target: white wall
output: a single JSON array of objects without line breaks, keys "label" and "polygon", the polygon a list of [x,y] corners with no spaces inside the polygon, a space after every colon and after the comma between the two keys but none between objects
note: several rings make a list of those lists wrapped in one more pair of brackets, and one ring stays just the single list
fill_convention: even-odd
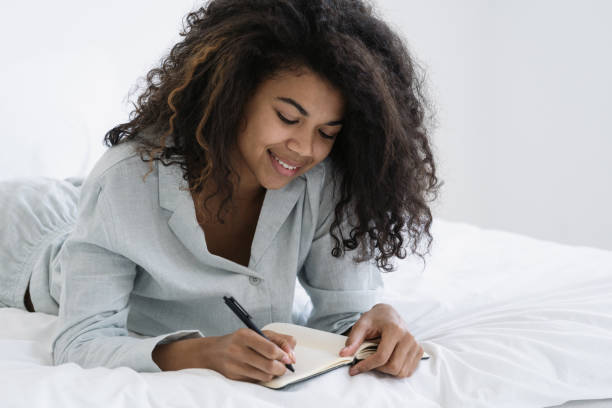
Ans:
[{"label": "white wall", "polygon": [[515,0],[511,1],[477,0],[449,1],[377,0],[381,12],[403,36],[426,69],[432,97],[437,106],[439,123],[434,135],[441,176],[445,182],[440,200],[435,207],[435,214],[445,219],[463,221],[485,227],[513,231],[539,238],[577,245],[593,246],[612,250],[612,159],[612,121],[612,2],[605,0]]},{"label": "white wall", "polygon": [[[440,199],[434,206],[435,216],[572,244],[612,249],[612,190],[609,178],[612,173],[610,125],[607,114],[612,108],[612,25],[612,1],[517,0],[513,1],[453,0],[375,0],[383,17],[402,33],[411,49],[426,69],[429,91],[437,107],[438,126],[433,135],[441,177],[445,182]],[[0,179],[41,175],[60,178],[86,174],[104,149],[101,141],[106,131],[129,118],[128,91],[150,70],[178,39],[184,15],[202,2],[189,0],[172,1],[114,0],[102,3],[73,1],[38,2],[14,3],[0,5],[0,85],[3,96],[0,100]]]},{"label": "white wall", "polygon": [[86,175],[97,159],[106,149],[102,142],[105,133],[117,124],[127,121],[131,106],[127,98],[129,92],[138,82],[180,38],[182,19],[196,4],[191,0],[156,1],[134,0],[127,1],[109,0],[102,2],[63,0],[50,2],[38,0],[25,2],[4,2],[0,8],[0,85],[3,93],[0,102],[0,139],[3,147],[0,151],[0,179],[41,175],[60,178]]}]

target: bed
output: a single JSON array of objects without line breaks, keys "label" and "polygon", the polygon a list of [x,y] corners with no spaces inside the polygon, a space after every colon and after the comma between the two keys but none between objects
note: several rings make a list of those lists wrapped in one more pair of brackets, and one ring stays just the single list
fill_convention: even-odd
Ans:
[{"label": "bed", "polygon": [[[30,313],[14,308],[0,308],[0,391],[2,407],[190,407],[306,407],[319,406],[348,407],[552,407],[612,407],[612,251],[564,245],[516,234],[436,218],[432,227],[434,242],[425,267],[417,256],[395,261],[397,271],[384,275],[385,289],[382,301],[394,306],[408,323],[412,333],[432,359],[422,361],[412,377],[401,379],[373,371],[350,377],[346,366],[282,390],[273,390],[254,384],[229,380],[213,370],[188,369],[175,372],[139,373],[127,367],[83,369],[76,364],[52,365],[49,340],[57,317],[42,313]],[[303,323],[311,309],[310,300],[298,284],[293,313],[294,322]]]}]

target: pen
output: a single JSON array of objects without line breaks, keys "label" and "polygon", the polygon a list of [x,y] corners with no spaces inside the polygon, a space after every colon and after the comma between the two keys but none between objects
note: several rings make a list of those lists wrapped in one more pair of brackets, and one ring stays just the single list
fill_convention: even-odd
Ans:
[{"label": "pen", "polygon": [[[251,329],[255,331],[259,334],[265,338],[270,341],[250,319],[251,316],[246,311],[232,296],[228,297],[227,296],[223,296],[224,301],[237,316]],[[295,372],[295,371],[291,364],[284,364],[290,371]]]}]

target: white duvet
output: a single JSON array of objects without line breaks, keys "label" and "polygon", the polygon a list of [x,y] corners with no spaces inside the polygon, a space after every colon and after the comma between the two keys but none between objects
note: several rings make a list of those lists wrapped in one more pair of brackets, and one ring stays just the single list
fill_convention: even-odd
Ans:
[{"label": "white duvet", "polygon": [[[416,339],[432,357],[422,362],[411,378],[399,379],[374,371],[351,377],[344,367],[283,390],[273,390],[254,384],[229,380],[213,370],[197,369],[158,373],[138,373],[129,368],[85,370],[73,363],[55,367],[51,365],[49,338],[55,322],[55,316],[9,308],[0,309],[0,407],[7,407],[225,407],[497,407],[545,407],[571,400],[612,398],[612,252],[583,247],[571,247],[514,234],[436,219],[432,227],[434,242],[425,270],[417,257],[396,261],[397,271],[384,275],[386,292],[383,302],[391,304],[403,315]],[[311,307],[304,291],[298,286],[295,315],[298,322],[303,322]]]}]

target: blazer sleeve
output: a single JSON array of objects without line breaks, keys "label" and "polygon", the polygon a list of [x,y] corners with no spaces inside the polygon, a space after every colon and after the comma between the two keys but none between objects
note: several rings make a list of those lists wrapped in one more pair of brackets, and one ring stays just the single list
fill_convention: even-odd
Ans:
[{"label": "blazer sleeve", "polygon": [[51,346],[54,365],[73,362],[85,368],[103,366],[108,368],[129,367],[139,372],[160,372],[161,370],[152,359],[152,352],[156,345],[188,338],[204,337],[200,330],[183,330],[152,337],[137,337],[128,335],[127,320],[129,309],[129,297],[133,288],[137,265],[119,253],[114,229],[112,208],[101,184],[93,180],[85,181],[81,190],[77,221],[74,229],[65,242],[59,255],[62,277],[62,288],[57,323]]},{"label": "blazer sleeve", "polygon": [[[341,258],[332,257],[331,253],[335,242],[330,233],[330,228],[334,218],[334,210],[339,197],[339,190],[333,186],[330,177],[326,175],[322,189],[316,227],[310,250],[302,267],[298,272],[298,280],[312,301],[312,308],[311,313],[306,322],[306,326],[334,333],[341,334],[352,326],[361,316],[365,312],[375,305],[380,298],[384,285],[380,272],[373,260],[356,263],[352,259],[357,253],[358,249],[345,252]],[[341,226],[344,236],[350,232],[350,225],[345,221]]]}]

